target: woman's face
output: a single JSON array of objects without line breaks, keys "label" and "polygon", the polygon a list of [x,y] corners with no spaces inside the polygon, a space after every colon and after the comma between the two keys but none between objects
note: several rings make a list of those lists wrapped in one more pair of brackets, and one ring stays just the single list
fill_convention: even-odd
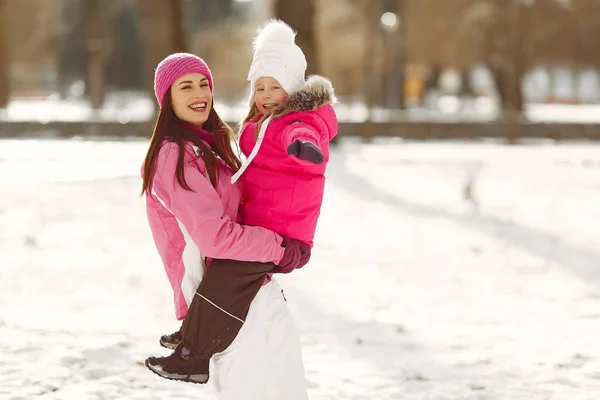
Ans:
[{"label": "woman's face", "polygon": [[264,115],[268,115],[278,108],[283,105],[288,95],[279,83],[278,81],[270,77],[261,77],[256,81],[255,86],[254,101],[260,113]]},{"label": "woman's face", "polygon": [[176,116],[184,121],[200,127],[205,123],[208,118],[212,105],[213,97],[209,85],[208,77],[200,73],[189,73],[176,80],[171,87],[171,93],[173,108]]}]

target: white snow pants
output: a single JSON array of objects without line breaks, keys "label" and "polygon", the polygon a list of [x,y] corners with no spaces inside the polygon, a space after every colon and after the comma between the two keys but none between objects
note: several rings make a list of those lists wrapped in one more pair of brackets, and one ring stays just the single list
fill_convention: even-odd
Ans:
[{"label": "white snow pants", "polygon": [[289,311],[280,286],[274,280],[262,287],[252,302],[245,322],[232,344],[224,352],[213,355],[211,367],[211,379],[218,393],[218,400],[308,400],[299,334]]}]

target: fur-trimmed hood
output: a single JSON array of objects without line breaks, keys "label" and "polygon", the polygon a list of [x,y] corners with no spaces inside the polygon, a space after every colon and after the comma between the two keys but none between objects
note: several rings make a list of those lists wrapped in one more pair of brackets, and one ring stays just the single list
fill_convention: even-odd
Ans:
[{"label": "fur-trimmed hood", "polygon": [[[327,160],[329,155],[329,142],[338,134],[338,124],[336,115],[332,105],[337,102],[331,82],[322,76],[314,75],[309,77],[299,89],[289,94],[283,106],[274,111],[270,116],[257,115],[254,120],[247,121],[242,125],[240,142],[242,149],[247,157],[242,166],[232,177],[232,183],[236,181],[259,153],[263,141],[268,149],[277,149],[263,151],[262,155],[267,154],[268,164],[281,162],[280,151],[283,137],[287,136],[300,124],[305,124],[307,129],[314,132],[314,139],[321,148]],[[253,137],[252,147],[248,146],[244,149],[245,137]],[[312,168],[322,168],[324,173],[324,164]],[[272,169],[277,170],[280,165]],[[274,160],[269,160],[272,155]],[[267,134],[268,129],[271,133]]]},{"label": "fur-trimmed hood", "polygon": [[331,81],[324,77],[319,75],[311,75],[297,91],[290,93],[284,105],[278,110],[273,113],[273,119],[278,118],[293,112],[314,111],[325,105],[334,105],[337,101]]}]

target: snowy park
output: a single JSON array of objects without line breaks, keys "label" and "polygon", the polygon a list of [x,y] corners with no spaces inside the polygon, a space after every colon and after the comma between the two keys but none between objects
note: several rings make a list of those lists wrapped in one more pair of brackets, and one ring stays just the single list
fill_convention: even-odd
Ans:
[{"label": "snowy park", "polygon": [[[451,141],[410,142],[378,138],[370,143],[344,138],[332,152],[324,201],[311,262],[301,270],[278,279],[300,331],[311,399],[382,400],[497,400],[594,400],[600,398],[600,226],[600,149],[597,144],[532,141],[510,146],[494,141],[465,142]],[[158,336],[176,330],[171,290],[147,226],[139,170],[148,142],[144,140],[4,140],[0,141],[0,396],[1,400],[215,399],[214,387],[166,381],[154,376],[142,364],[149,354],[167,354],[158,345]]]},{"label": "snowy park", "polygon": [[[272,397],[305,396],[300,373],[291,372],[296,347],[281,344],[295,338],[283,312],[276,316],[282,324],[265,323],[242,349],[248,356],[260,351],[262,361],[238,374],[227,363],[204,385],[164,380],[145,367],[147,357],[169,355],[158,339],[177,330],[173,291],[156,247],[160,248],[174,286],[196,287],[177,274],[198,261],[188,239],[189,226],[200,231],[220,218],[199,219],[195,201],[181,205],[190,213],[171,212],[168,204],[181,191],[169,187],[154,197],[156,245],[148,223],[140,173],[151,137],[190,140],[203,157],[197,169],[214,178],[212,150],[234,167],[221,120],[247,135],[241,143],[252,186],[245,199],[267,215],[247,212],[246,221],[293,223],[305,218],[307,238],[272,227],[287,238],[310,242],[321,196],[323,161],[327,160],[325,192],[309,264],[277,278],[301,337],[307,391],[311,400],[600,400],[600,50],[600,0],[0,0],[0,400],[210,400],[267,396],[249,394],[251,385]],[[189,370],[205,352],[187,340],[175,367],[162,361],[152,371],[176,379],[205,378],[207,371]],[[206,189],[202,215],[226,206],[234,217],[241,193],[222,184],[221,203],[200,176],[197,187]],[[295,243],[270,250],[291,255],[276,262],[292,269],[304,254]],[[292,396],[273,389],[271,371],[278,377],[300,377],[299,384],[281,384]],[[229,376],[230,388],[245,393],[225,396],[216,379]],[[220,345],[233,330],[226,326],[207,342]],[[276,358],[286,359],[286,368],[274,367]],[[200,223],[182,223],[187,216]],[[279,206],[282,218],[271,214]]]}]

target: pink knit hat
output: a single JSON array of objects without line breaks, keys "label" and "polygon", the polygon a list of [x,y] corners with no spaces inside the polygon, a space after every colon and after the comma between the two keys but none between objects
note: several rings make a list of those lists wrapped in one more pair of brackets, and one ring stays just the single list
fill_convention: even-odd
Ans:
[{"label": "pink knit hat", "polygon": [[161,108],[166,93],[174,82],[180,77],[189,73],[201,73],[207,77],[211,92],[213,92],[213,80],[211,72],[208,66],[201,58],[189,53],[175,53],[170,55],[160,62],[155,70],[154,85],[155,95]]}]

